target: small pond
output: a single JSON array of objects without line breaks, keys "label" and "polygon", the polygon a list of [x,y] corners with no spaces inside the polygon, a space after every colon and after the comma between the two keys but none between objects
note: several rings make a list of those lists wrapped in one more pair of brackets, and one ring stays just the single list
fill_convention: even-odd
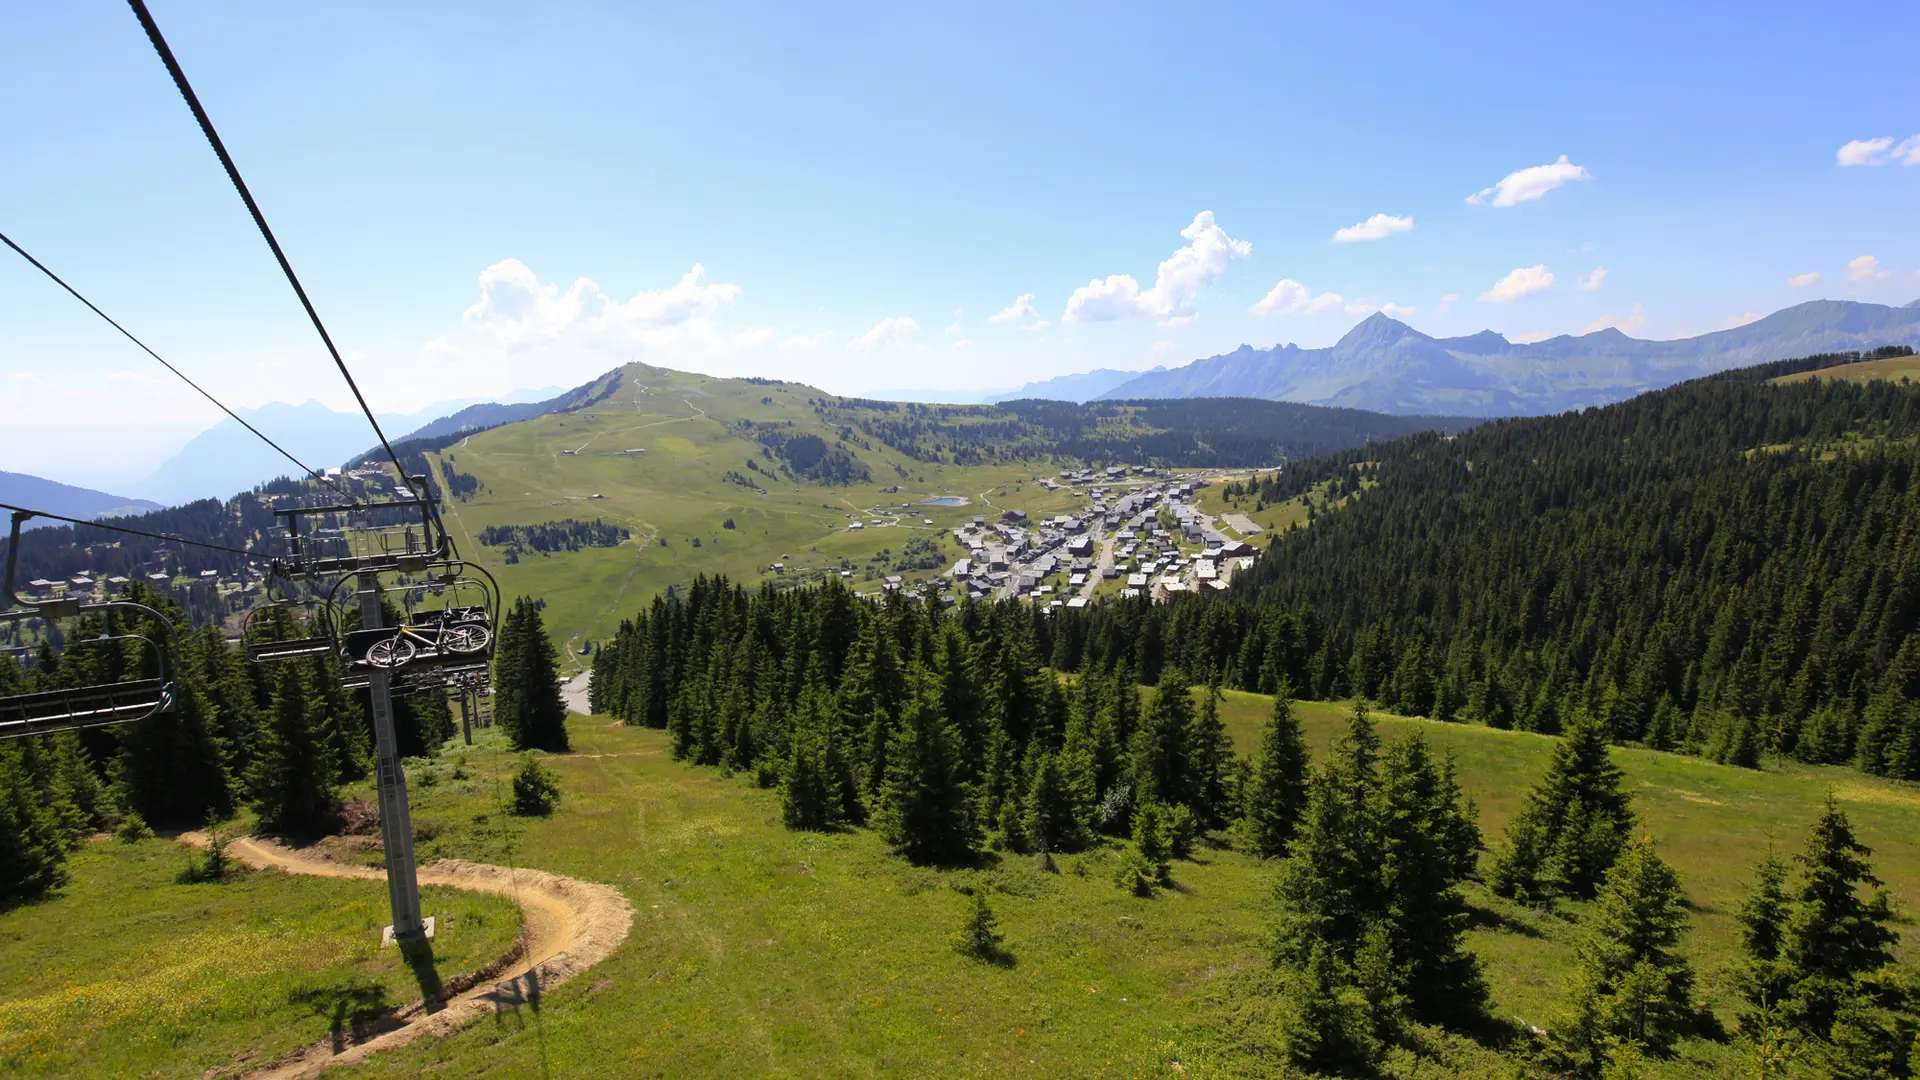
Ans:
[{"label": "small pond", "polygon": [[967,501],[965,497],[955,496],[939,496],[922,500],[912,505],[929,506],[956,507],[966,505]]}]

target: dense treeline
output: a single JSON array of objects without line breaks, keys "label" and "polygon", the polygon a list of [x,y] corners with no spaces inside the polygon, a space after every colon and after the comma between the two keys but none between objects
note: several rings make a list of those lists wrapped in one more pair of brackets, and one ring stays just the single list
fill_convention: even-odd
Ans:
[{"label": "dense treeline", "polygon": [[1097,464],[1120,462],[1171,467],[1222,467],[1261,465],[1323,454],[1425,430],[1460,431],[1478,421],[1460,418],[1391,416],[1359,410],[1240,398],[1076,403],[1034,399],[990,405],[930,405],[838,398],[813,402],[823,421],[857,431],[916,460],[969,465],[1062,457]]},{"label": "dense treeline", "polygon": [[777,458],[790,478],[803,479],[829,486],[843,486],[869,481],[872,471],[841,442],[829,445],[821,436],[809,433],[796,433],[787,429],[791,425],[756,424],[754,434],[768,456]]},{"label": "dense treeline", "polygon": [[894,596],[876,606],[859,600],[834,578],[820,588],[749,592],[722,579],[703,578],[624,625],[594,658],[594,709],[669,732],[676,757],[752,773],[763,786],[780,786],[788,823],[806,829],[875,822],[899,849],[924,862],[966,862],[988,841],[1016,850],[1073,851],[1098,831],[1125,836],[1141,810],[1168,817],[1189,839],[1196,829],[1224,824],[1231,813],[1231,752],[1211,697],[1198,708],[1186,692],[1161,692],[1147,708],[1130,672],[1083,678],[1070,688],[1044,671],[1040,618],[1027,605],[963,605],[951,612]]},{"label": "dense treeline", "polygon": [[517,561],[516,556],[529,550],[549,554],[560,551],[570,552],[593,547],[614,547],[626,541],[632,535],[627,528],[600,520],[563,519],[557,521],[528,525],[489,526],[482,530],[478,538],[482,546],[498,546],[506,549],[509,562]]},{"label": "dense treeline", "polygon": [[1056,664],[1109,670],[1124,657],[1147,681],[1169,659],[1243,689],[1269,691],[1286,678],[1309,697],[1377,697],[1400,712],[1552,732],[1579,708],[1601,716],[1610,737],[1751,766],[1766,751],[1914,779],[1920,772],[1920,388],[1823,380],[1783,385],[1707,379],[1579,414],[1489,423],[1453,438],[1425,434],[1298,464],[1246,488],[1242,497],[1272,504],[1326,484],[1353,497],[1306,528],[1282,534],[1227,595],[1156,607],[1129,602],[1065,616],[1051,627]]}]

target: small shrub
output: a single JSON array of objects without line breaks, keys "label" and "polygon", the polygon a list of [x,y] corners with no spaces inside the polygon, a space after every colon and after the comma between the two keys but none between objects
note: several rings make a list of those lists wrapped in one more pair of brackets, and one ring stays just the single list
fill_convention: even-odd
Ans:
[{"label": "small shrub", "polygon": [[550,814],[561,800],[557,776],[540,764],[538,758],[528,755],[513,780],[513,813],[523,816],[544,816]]},{"label": "small shrub", "polygon": [[1163,820],[1163,832],[1165,847],[1169,857],[1175,859],[1186,859],[1191,855],[1200,831],[1199,820],[1190,807],[1184,804],[1175,804],[1166,813]]},{"label": "small shrub", "polygon": [[176,880],[182,884],[221,883],[229,877],[233,868],[226,850],[231,838],[221,826],[213,825],[207,830],[208,846],[198,858],[192,858],[187,866]]},{"label": "small shrub", "polygon": [[129,810],[121,820],[115,831],[116,837],[123,842],[129,844],[154,837],[154,832],[142,816],[136,811]]},{"label": "small shrub", "polygon": [[1160,877],[1160,870],[1146,857],[1134,849],[1121,862],[1115,876],[1115,885],[1136,896],[1144,898],[1153,896]]},{"label": "small shrub", "polygon": [[339,832],[343,835],[355,836],[372,835],[380,831],[380,814],[377,804],[362,800],[356,799],[345,803],[339,813],[340,825]]},{"label": "small shrub", "polygon": [[1010,965],[1011,957],[1003,947],[1003,937],[997,930],[997,918],[988,904],[983,889],[975,889],[971,894],[968,915],[955,941],[956,950],[962,954],[984,962],[1005,966]]}]

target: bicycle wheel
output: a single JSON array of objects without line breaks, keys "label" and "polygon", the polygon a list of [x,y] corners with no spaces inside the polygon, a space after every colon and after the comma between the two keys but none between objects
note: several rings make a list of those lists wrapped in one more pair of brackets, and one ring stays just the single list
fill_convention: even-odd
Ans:
[{"label": "bicycle wheel", "polygon": [[490,631],[483,626],[473,623],[459,624],[442,632],[440,639],[441,646],[444,651],[456,653],[469,654],[484,651],[491,638]]},{"label": "bicycle wheel", "polygon": [[370,648],[366,655],[367,663],[372,667],[385,670],[403,666],[414,658],[417,649],[413,643],[402,637],[397,636],[381,640]]}]

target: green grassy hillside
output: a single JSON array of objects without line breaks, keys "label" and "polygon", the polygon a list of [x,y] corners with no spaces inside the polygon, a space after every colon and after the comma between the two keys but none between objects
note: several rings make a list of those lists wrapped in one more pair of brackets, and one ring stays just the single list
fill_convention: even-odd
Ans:
[{"label": "green grassy hillside", "polygon": [[1831,379],[1855,382],[1868,382],[1881,380],[1898,381],[1905,379],[1920,378],[1920,356],[1896,356],[1880,359],[1863,361],[1777,377],[1771,381],[1777,384],[1784,384],[1822,379]]},{"label": "green grassy hillside", "polygon": [[[481,489],[466,502],[448,500],[443,515],[463,554],[499,574],[505,593],[544,597],[548,628],[566,646],[611,635],[623,613],[632,613],[660,591],[704,571],[742,581],[808,579],[850,567],[856,585],[869,588],[867,569],[884,575],[914,537],[937,540],[943,568],[965,553],[942,533],[980,513],[996,516],[1004,506],[1022,508],[1036,517],[1066,512],[1085,500],[1037,486],[1035,480],[1059,471],[1048,463],[961,466],[918,462],[869,439],[842,443],[871,476],[867,481],[836,487],[778,477],[779,463],[743,424],[790,424],[790,433],[818,435],[831,446],[841,433],[821,422],[810,402],[826,395],[806,386],[714,378],[630,364],[612,396],[579,412],[552,415],[479,433],[433,456],[479,478]],[[510,567],[499,549],[482,546],[477,539],[486,526],[568,519],[600,518],[629,527],[635,539],[618,547],[523,558]],[[933,497],[958,497],[965,506],[901,506]],[[885,527],[873,527],[876,509],[884,509]],[[938,571],[922,570],[906,576],[923,579]],[[727,478],[730,472],[761,489]],[[894,559],[874,561],[885,550]]]},{"label": "green grassy hillside", "polygon": [[[1206,850],[1173,868],[1178,887],[1147,901],[1114,888],[1112,851],[1060,857],[1058,875],[1012,856],[985,870],[918,870],[891,856],[870,830],[824,835],[782,829],[777,795],[740,778],[669,761],[664,734],[580,717],[571,724],[576,753],[550,760],[567,793],[558,813],[531,825],[508,853],[485,822],[486,799],[442,786],[422,799],[415,818],[438,831],[434,852],[521,863],[619,885],[636,903],[635,933],[603,968],[548,995],[541,1008],[374,1060],[367,1076],[729,1076],[1234,1077],[1274,1074],[1264,1055],[1277,1030],[1263,991],[1274,867],[1232,850]],[[1829,789],[1844,803],[1889,885],[1908,898],[1920,893],[1920,791],[1836,769],[1741,770],[1655,752],[1616,750],[1642,822],[1683,876],[1694,927],[1683,945],[1700,973],[1706,1001],[1731,1021],[1736,904],[1769,844],[1794,852]],[[1501,902],[1473,888],[1479,925],[1470,944],[1488,962],[1496,1015],[1551,1027],[1558,1023],[1583,904],[1541,913]],[[1553,746],[1547,737],[1380,716],[1384,738],[1415,729],[1454,752],[1490,843],[1497,840]],[[955,886],[987,888],[1016,962],[1010,970],[968,962],[949,947],[966,902]],[[1652,1074],[1665,1078],[1741,1076],[1736,1048],[1695,1040]],[[1322,755],[1348,717],[1345,705],[1299,703],[1313,752]],[[1250,747],[1271,700],[1229,693],[1224,711],[1243,752]],[[1489,1052],[1462,1043],[1446,1075],[1505,1076]],[[492,751],[475,766],[505,772],[512,760]]]}]

